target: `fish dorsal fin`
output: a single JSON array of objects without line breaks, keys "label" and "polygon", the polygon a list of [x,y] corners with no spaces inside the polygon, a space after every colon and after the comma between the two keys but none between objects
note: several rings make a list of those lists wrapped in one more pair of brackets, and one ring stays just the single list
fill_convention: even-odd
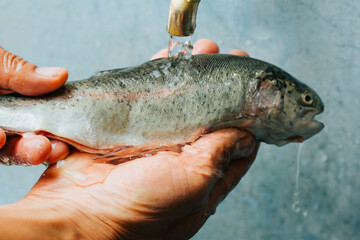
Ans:
[{"label": "fish dorsal fin", "polygon": [[101,76],[105,75],[112,74],[124,71],[125,70],[129,68],[126,67],[124,68],[119,68],[107,70],[102,70],[95,73],[94,76]]}]

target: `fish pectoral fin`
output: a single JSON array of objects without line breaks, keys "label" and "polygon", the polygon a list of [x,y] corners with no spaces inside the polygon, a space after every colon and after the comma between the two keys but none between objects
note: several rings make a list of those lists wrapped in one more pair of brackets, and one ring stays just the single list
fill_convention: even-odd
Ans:
[{"label": "fish pectoral fin", "polygon": [[9,136],[16,135],[22,135],[25,133],[20,131],[10,130],[4,129],[5,134]]},{"label": "fish pectoral fin", "polygon": [[136,158],[150,157],[157,154],[158,152],[163,151],[181,152],[181,150],[184,144],[165,143],[150,143],[142,145],[135,146],[129,145],[120,147],[113,151],[107,154],[101,155],[93,159],[95,161],[101,163],[108,163],[116,165],[123,163],[128,161],[138,159]]},{"label": "fish pectoral fin", "polygon": [[223,129],[232,128],[236,128],[246,130],[250,132],[251,133],[252,132],[251,130],[253,127],[256,120],[257,122],[257,118],[253,117],[247,117],[245,118],[240,118],[233,120],[223,122],[214,124],[210,126],[207,130],[207,132],[213,132],[218,131]]},{"label": "fish pectoral fin", "polygon": [[114,149],[101,149],[90,147],[87,146],[73,140],[59,136],[53,134],[49,132],[40,130],[41,131],[36,131],[35,134],[42,135],[48,138],[56,140],[61,141],[70,145],[81,151],[89,153],[100,154],[106,154],[113,150]]}]

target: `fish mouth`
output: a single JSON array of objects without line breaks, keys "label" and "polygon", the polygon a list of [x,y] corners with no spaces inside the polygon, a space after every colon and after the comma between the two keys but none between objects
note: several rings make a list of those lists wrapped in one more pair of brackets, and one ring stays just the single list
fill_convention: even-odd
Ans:
[{"label": "fish mouth", "polygon": [[305,140],[306,139],[319,132],[323,129],[325,125],[321,122],[315,119],[317,116],[324,112],[324,105],[321,100],[318,101],[320,101],[317,107],[312,110],[314,111],[309,111],[305,117],[305,119],[307,118],[308,123],[306,123],[307,126],[305,127],[309,129],[309,137],[303,136]]},{"label": "fish mouth", "polygon": [[311,108],[305,109],[304,113],[303,111],[302,119],[299,123],[299,124],[296,128],[296,135],[290,135],[287,139],[286,137],[286,141],[291,142],[298,142],[300,143],[318,133],[325,127],[324,123],[321,122],[315,119],[317,116],[324,112],[324,106],[322,102],[320,102],[319,106],[315,108]]},{"label": "fish mouth", "polygon": [[317,132],[313,133],[316,134],[322,130],[325,126],[324,123],[321,122],[314,119],[310,122],[311,127]]},{"label": "fish mouth", "polygon": [[313,119],[308,123],[306,124],[307,126],[303,128],[307,130],[305,130],[301,133],[300,134],[291,136],[286,139],[286,141],[291,142],[298,142],[300,143],[311,137],[316,134],[320,132],[325,126],[323,123],[318,121],[314,119]]},{"label": "fish mouth", "polygon": [[312,117],[310,121],[310,127],[318,131],[315,134],[319,132],[325,127],[324,123],[321,122],[315,119],[317,116],[324,112],[324,104],[321,102],[318,109]]}]

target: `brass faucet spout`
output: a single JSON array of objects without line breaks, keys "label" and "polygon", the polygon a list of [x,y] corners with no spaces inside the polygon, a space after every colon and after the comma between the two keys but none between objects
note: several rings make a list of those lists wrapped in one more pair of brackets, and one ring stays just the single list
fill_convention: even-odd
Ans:
[{"label": "brass faucet spout", "polygon": [[170,4],[168,21],[167,30],[171,35],[178,36],[189,36],[193,34],[196,26],[196,17],[198,6],[201,0],[171,0]]}]

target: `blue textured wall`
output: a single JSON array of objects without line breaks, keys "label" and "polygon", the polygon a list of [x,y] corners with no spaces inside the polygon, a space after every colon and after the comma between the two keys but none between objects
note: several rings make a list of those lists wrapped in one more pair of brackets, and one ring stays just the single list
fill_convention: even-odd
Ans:
[{"label": "blue textured wall", "polygon": [[[300,0],[219,0],[215,1],[203,0],[199,7],[195,38],[210,38],[218,42],[223,53],[235,48],[247,50],[251,56],[271,62],[285,69],[315,89],[325,102],[326,112],[319,118],[326,123],[326,128],[318,135],[303,144],[301,155],[301,167],[299,183],[301,211],[297,213],[292,209],[296,170],[297,143],[280,148],[263,144],[257,160],[241,183],[218,208],[216,213],[193,239],[275,239],[316,239],[345,240],[359,239],[360,233],[360,96],[360,3],[352,0],[326,0],[322,1]],[[20,1],[0,0],[0,45],[41,66],[63,66],[69,70],[71,80],[85,78],[98,70],[138,64],[147,60],[159,49],[166,47],[168,38],[165,30],[169,1],[139,1],[52,0]],[[10,167],[0,166],[0,204],[13,202],[23,197],[44,170],[44,166],[30,167]]]}]

